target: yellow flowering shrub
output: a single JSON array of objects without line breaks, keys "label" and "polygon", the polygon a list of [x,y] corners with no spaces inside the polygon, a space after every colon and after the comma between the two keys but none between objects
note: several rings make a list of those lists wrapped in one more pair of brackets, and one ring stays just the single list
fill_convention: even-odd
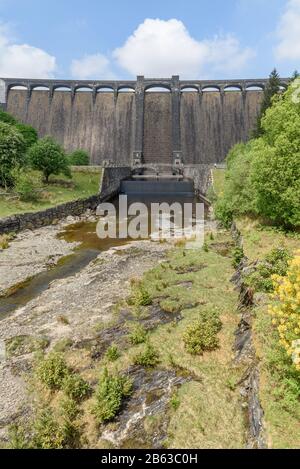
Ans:
[{"label": "yellow flowering shrub", "polygon": [[275,303],[269,306],[269,311],[272,316],[272,323],[278,329],[280,343],[291,358],[298,371],[300,371],[300,251],[298,251],[295,257],[290,261],[286,276],[280,276],[276,275],[272,276],[274,287],[274,293],[272,296]]}]

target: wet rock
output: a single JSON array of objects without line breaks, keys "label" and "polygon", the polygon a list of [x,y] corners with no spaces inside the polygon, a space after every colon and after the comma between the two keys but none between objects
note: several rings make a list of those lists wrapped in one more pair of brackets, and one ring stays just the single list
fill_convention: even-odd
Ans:
[{"label": "wet rock", "polygon": [[169,401],[175,389],[192,378],[180,376],[173,370],[158,369],[150,372],[140,367],[133,367],[128,370],[128,374],[133,381],[134,392],[130,399],[125,404],[123,410],[116,420],[112,429],[105,429],[101,435],[101,439],[108,441],[116,448],[120,448],[124,449],[133,448],[137,449],[141,448],[156,449],[162,448],[164,442],[167,437],[167,431],[169,420]]}]

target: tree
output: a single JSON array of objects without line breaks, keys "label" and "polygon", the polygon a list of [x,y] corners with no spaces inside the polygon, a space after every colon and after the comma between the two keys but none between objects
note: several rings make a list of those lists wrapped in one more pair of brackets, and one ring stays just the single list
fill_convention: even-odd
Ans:
[{"label": "tree", "polygon": [[71,165],[78,166],[85,166],[89,165],[89,156],[87,152],[83,150],[77,150],[75,151],[69,155],[69,160]]},{"label": "tree", "polygon": [[251,167],[251,177],[256,196],[256,202],[260,214],[287,228],[300,227],[300,108],[300,103],[293,102],[293,94],[294,90],[291,86],[286,93],[268,109],[265,116],[262,120],[264,135]]},{"label": "tree", "polygon": [[5,187],[9,187],[13,186],[14,182],[13,171],[23,165],[25,160],[25,156],[24,158],[26,147],[25,142],[23,137],[17,129],[13,126],[7,123],[0,122],[0,185]]},{"label": "tree", "polygon": [[227,168],[223,194],[217,201],[215,208],[216,217],[221,220],[225,226],[230,226],[235,215],[254,213],[256,212],[255,201],[255,197],[251,183],[250,176],[250,169],[253,158],[256,151],[257,141],[254,140],[246,144],[241,143],[234,146],[227,156]]},{"label": "tree", "polygon": [[26,146],[26,150],[27,150],[34,144],[38,141],[38,134],[35,128],[31,127],[31,126],[20,123],[19,123],[15,125],[17,129],[22,135],[25,141]]},{"label": "tree", "polygon": [[0,110],[0,122],[2,122],[13,125],[17,124],[17,121],[13,116],[6,112],[1,109]]},{"label": "tree", "polygon": [[299,74],[298,70],[296,70],[293,72],[292,79],[293,80],[294,80],[300,77],[300,72]]},{"label": "tree", "polygon": [[265,88],[260,113],[257,120],[256,128],[253,135],[256,138],[260,137],[264,131],[262,125],[262,119],[267,111],[271,106],[273,101],[273,97],[279,93],[280,89],[280,77],[275,67],[269,77],[269,81]]},{"label": "tree", "polygon": [[62,173],[68,177],[72,177],[71,176],[68,159],[63,148],[56,142],[52,138],[48,136],[40,140],[36,143],[29,149],[28,154],[29,161],[32,167],[42,172],[44,176],[46,183],[50,182],[49,181],[49,176],[52,174],[57,175]]}]

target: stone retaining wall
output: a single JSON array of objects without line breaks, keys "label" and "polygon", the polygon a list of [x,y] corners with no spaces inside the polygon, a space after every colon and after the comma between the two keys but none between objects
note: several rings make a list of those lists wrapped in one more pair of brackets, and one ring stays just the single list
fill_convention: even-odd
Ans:
[{"label": "stone retaining wall", "polygon": [[19,214],[4,218],[0,218],[0,234],[21,231],[27,229],[34,229],[51,224],[70,215],[76,216],[80,215],[89,209],[96,210],[98,204],[114,196],[119,192],[121,181],[130,176],[132,170],[128,167],[108,167],[103,170],[100,183],[99,194],[90,197],[85,199],[81,199],[69,202],[37,212]]},{"label": "stone retaining wall", "polygon": [[88,209],[94,210],[101,201],[101,195],[96,195],[86,199],[82,199],[65,203],[45,210],[36,212],[19,214],[0,219],[0,234],[21,231],[27,229],[34,229],[51,224],[57,220],[64,218],[70,215],[77,216],[82,214]]}]

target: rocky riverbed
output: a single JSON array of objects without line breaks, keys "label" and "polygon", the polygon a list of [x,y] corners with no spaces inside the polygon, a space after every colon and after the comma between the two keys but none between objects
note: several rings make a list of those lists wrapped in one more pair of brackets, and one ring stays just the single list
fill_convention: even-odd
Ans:
[{"label": "rocky riverbed", "polygon": [[[46,290],[0,321],[0,394],[1,398],[0,417],[0,435],[5,439],[8,425],[28,411],[28,398],[26,376],[31,369],[35,345],[43,343],[48,352],[62,339],[71,340],[73,344],[93,340],[98,324],[108,323],[113,320],[115,306],[128,295],[130,288],[130,279],[141,276],[144,272],[162,260],[171,245],[147,241],[137,241],[103,251],[85,267],[74,275],[53,281]],[[57,238],[58,233],[69,224],[81,220],[70,218],[57,225],[39,229],[33,232],[23,232],[10,243],[10,247],[0,253],[1,290],[6,290],[17,283],[23,282],[26,278],[38,274],[63,257],[71,253],[78,243],[69,243],[62,239]],[[88,214],[82,219],[92,221],[92,215]],[[13,344],[19,344],[17,354]]]}]

